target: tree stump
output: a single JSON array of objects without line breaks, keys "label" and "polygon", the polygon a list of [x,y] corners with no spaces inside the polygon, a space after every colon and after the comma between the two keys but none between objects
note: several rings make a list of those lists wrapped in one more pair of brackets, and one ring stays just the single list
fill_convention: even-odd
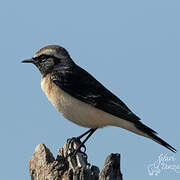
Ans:
[{"label": "tree stump", "polygon": [[104,166],[101,172],[100,172],[99,168],[93,165],[92,166],[88,163],[87,158],[87,153],[80,151],[76,155],[72,155],[74,151],[78,147],[81,142],[77,138],[67,139],[67,143],[63,147],[58,150],[58,154],[56,160],[53,156],[49,149],[42,143],[37,146],[34,153],[32,157],[29,161],[29,168],[31,180],[122,180],[122,175],[120,169],[120,154],[114,154],[112,153],[106,158]]}]

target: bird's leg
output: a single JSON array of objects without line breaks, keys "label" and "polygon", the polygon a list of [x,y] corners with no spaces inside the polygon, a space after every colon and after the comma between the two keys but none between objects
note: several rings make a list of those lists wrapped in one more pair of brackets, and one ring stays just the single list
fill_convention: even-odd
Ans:
[{"label": "bird's leg", "polygon": [[[84,147],[85,148],[85,151],[84,152],[86,151],[86,149],[84,145],[88,139],[90,138],[91,135],[97,130],[97,128],[94,129],[91,129],[86,132],[79,137],[82,138],[84,135],[88,134],[88,136],[83,140],[83,142],[82,141],[78,148],[74,151],[74,153],[72,154],[72,156],[76,155],[76,154],[81,149],[81,147]],[[89,134],[88,134],[89,133]]]},{"label": "bird's leg", "polygon": [[[77,137],[75,137],[71,139],[70,140],[68,144],[71,145],[69,144],[73,143],[74,138],[75,139],[79,141],[80,143],[80,144],[77,149],[76,149],[67,156],[67,157],[71,156],[75,156],[78,151],[81,151],[79,150],[83,147],[85,149],[84,152],[80,152],[84,154],[85,154],[86,148],[84,144],[85,144],[85,143],[96,130],[97,128],[93,129],[90,129],[81,135]],[[82,143],[80,140],[80,139],[86,135],[87,135],[88,133],[88,135],[83,141]]]},{"label": "bird's leg", "polygon": [[[88,130],[84,133],[81,135],[77,137],[73,137],[70,141],[69,143],[70,143],[75,139],[79,141],[81,145],[81,143],[80,139],[82,138],[93,130],[94,129],[90,129]],[[86,151],[86,147],[82,144],[81,147],[83,147],[85,149],[84,152]]]},{"label": "bird's leg", "polygon": [[90,129],[81,135],[75,138],[80,139],[83,137],[87,134],[91,132],[93,130],[91,129]]}]

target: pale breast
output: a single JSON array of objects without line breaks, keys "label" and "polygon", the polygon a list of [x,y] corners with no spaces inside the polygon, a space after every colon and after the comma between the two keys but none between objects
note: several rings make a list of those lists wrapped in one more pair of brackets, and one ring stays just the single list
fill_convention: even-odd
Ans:
[{"label": "pale breast", "polygon": [[63,107],[68,103],[67,98],[64,97],[64,92],[57,86],[51,81],[50,76],[51,75],[48,75],[42,79],[41,83],[41,87],[44,92],[46,95],[48,99],[56,108],[56,109],[62,113],[63,113]]},{"label": "pale breast", "polygon": [[63,116],[69,120],[81,126],[87,127],[90,128],[102,127],[108,125],[112,125],[110,119],[106,117],[107,115],[108,114],[96,108],[73,97],[65,92],[53,83],[50,78],[50,75],[47,75],[46,77],[42,79],[41,84],[42,89],[46,95],[48,99]]},{"label": "pale breast", "polygon": [[67,119],[81,126],[83,126],[89,128],[98,128],[110,125],[115,126],[117,126],[131,131],[140,135],[147,136],[147,135],[136,128],[133,123],[130,122],[119,118],[103,111],[94,107],[91,105],[83,102],[73,97],[61,89],[52,82],[50,78],[50,75],[47,75],[46,77],[42,79],[41,84],[42,89],[46,95],[49,100],[60,113]]},{"label": "pale breast", "polygon": [[83,126],[89,128],[96,128],[103,127],[108,125],[117,126],[134,132],[141,135],[142,135],[146,136],[136,128],[133,123],[130,122],[119,118],[103,111],[94,107],[91,105],[83,102],[73,97],[61,89],[52,82],[50,78],[50,75],[47,75],[46,77],[42,79],[41,84],[42,89],[46,95],[48,99],[61,114],[67,119],[81,126]]}]

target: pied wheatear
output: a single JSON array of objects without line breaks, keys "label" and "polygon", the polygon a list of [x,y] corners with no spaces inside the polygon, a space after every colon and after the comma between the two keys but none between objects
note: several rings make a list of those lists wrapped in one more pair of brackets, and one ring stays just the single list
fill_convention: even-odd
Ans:
[{"label": "pied wheatear", "polygon": [[44,92],[49,100],[60,113],[67,119],[81,126],[85,127],[92,128],[79,137],[80,138],[87,134],[88,134],[87,138],[81,143],[84,144],[90,136],[94,133],[96,129],[101,128],[107,126],[115,126],[123,128],[137,134],[151,139],[162,145],[172,151],[176,153],[176,149],[171,146],[166,142],[157,136],[156,132],[142,123],[139,117],[134,114],[121,100],[107,89],[91,75],[86,71],[74,63],[66,49],[60,46],[54,45],[50,45],[41,49],[30,59],[22,61],[24,63],[32,63],[38,68],[42,75],[41,87]]}]

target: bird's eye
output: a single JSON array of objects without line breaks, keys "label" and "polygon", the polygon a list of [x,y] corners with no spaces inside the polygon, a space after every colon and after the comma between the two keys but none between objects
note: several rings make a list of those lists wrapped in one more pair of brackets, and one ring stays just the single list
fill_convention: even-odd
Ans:
[{"label": "bird's eye", "polygon": [[47,56],[45,55],[41,55],[41,57],[40,55],[38,59],[41,61],[45,61],[47,58]]}]

